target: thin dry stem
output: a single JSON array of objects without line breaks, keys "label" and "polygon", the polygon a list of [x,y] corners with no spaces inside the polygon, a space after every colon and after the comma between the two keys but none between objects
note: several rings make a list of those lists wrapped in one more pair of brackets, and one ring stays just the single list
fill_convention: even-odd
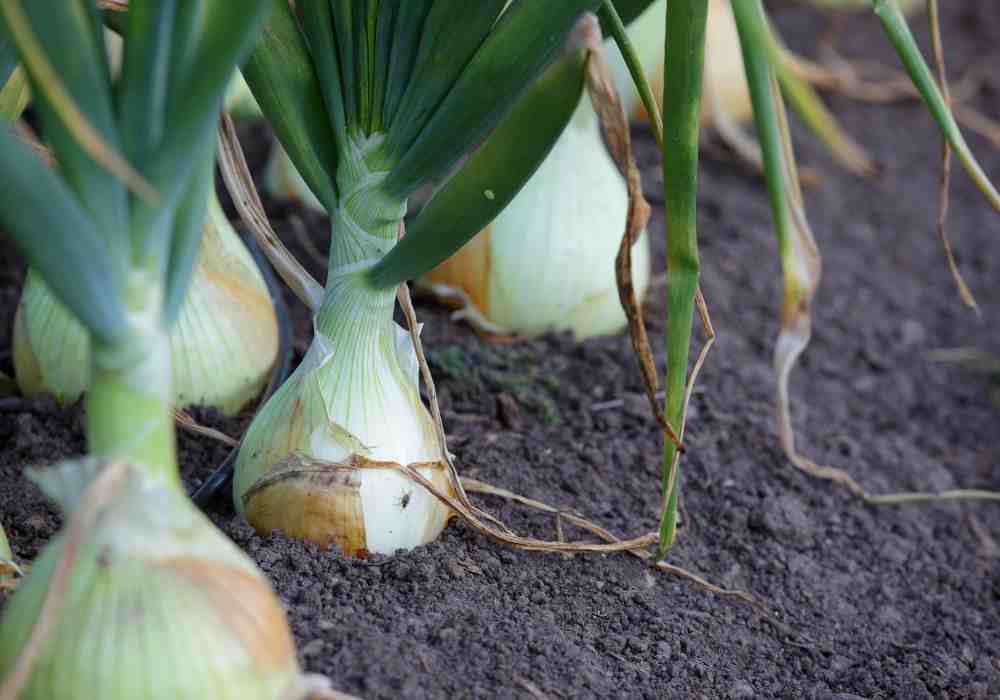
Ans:
[{"label": "thin dry stem", "polygon": [[[958,289],[960,298],[965,305],[980,314],[980,310],[969,288],[960,273],[945,226],[949,205],[949,194],[951,174],[951,147],[947,140],[942,137],[941,171],[939,189],[939,213],[937,223],[937,232],[943,247],[951,274]],[[936,0],[927,0],[932,47],[938,74],[938,82],[946,105],[951,108],[952,101],[943,52],[943,44],[941,36],[938,4]]]},{"label": "thin dry stem", "polygon": [[271,227],[258,193],[255,187],[232,121],[228,115],[223,114],[219,133],[218,163],[228,191],[244,223],[254,235],[261,248],[279,275],[292,291],[311,311],[315,312],[321,306],[324,296],[323,287],[312,277],[285,246]]},{"label": "thin dry stem", "polygon": [[602,126],[611,154],[626,180],[628,197],[628,209],[625,227],[615,263],[616,280],[621,304],[627,319],[632,346],[638,360],[645,390],[653,415],[668,439],[677,446],[677,452],[684,453],[684,447],[678,433],[666,418],[657,397],[659,382],[650,343],[646,332],[642,309],[635,291],[632,272],[632,249],[640,233],[646,228],[651,210],[642,193],[641,176],[632,151],[628,118],[612,82],[599,37],[589,48],[586,74],[589,97]]},{"label": "thin dry stem", "polygon": [[181,428],[192,433],[212,438],[225,444],[230,447],[238,447],[240,442],[215,429],[199,424],[191,415],[184,411],[179,409],[174,409],[174,416],[176,424]]}]

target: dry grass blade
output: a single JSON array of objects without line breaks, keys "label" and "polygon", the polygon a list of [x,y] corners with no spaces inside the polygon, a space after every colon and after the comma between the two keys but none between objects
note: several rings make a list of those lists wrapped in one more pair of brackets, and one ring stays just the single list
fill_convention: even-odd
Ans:
[{"label": "dry grass blade", "polygon": [[232,121],[229,116],[224,114],[220,128],[218,163],[228,191],[243,221],[253,234],[267,257],[279,275],[297,297],[314,313],[321,305],[324,295],[323,287],[312,277],[284,245],[271,227],[258,193],[255,187]]},{"label": "dry grass blade", "polygon": [[237,447],[239,442],[218,430],[199,424],[191,415],[184,411],[179,409],[174,409],[174,416],[176,424],[183,429],[189,432],[211,438],[223,443],[231,447]]},{"label": "dry grass blade", "polygon": [[677,432],[666,419],[657,397],[659,382],[650,344],[644,323],[642,309],[636,294],[633,281],[631,252],[640,233],[646,228],[651,210],[642,193],[641,177],[632,152],[628,119],[611,79],[599,35],[588,40],[589,52],[586,70],[586,83],[589,97],[602,126],[611,154],[626,179],[628,198],[628,209],[625,228],[615,263],[615,269],[619,298],[626,316],[633,349],[638,359],[646,394],[654,417],[669,439],[682,454],[684,448]]},{"label": "dry grass blade", "polygon": [[106,465],[84,492],[65,529],[66,536],[62,556],[53,573],[37,618],[25,645],[15,661],[13,669],[0,686],[0,700],[16,700],[30,676],[41,649],[55,627],[58,615],[65,603],[69,585],[69,579],[84,538],[89,532],[102,511],[116,496],[122,487],[129,467],[126,462],[113,462]]},{"label": "dry grass blade", "polygon": [[[939,214],[937,224],[937,232],[942,244],[951,273],[959,292],[959,296],[965,305],[979,313],[979,308],[970,290],[959,271],[945,226],[949,205],[949,195],[951,172],[951,148],[947,140],[942,138],[941,172],[939,191]],[[928,10],[932,47],[938,74],[938,82],[945,102],[950,109],[952,102],[951,95],[945,66],[940,28],[939,11],[937,0],[928,0]]]},{"label": "dry grass blade", "polygon": [[0,0],[0,9],[11,30],[12,38],[17,45],[22,60],[63,124],[94,161],[103,167],[124,183],[128,188],[152,206],[158,202],[159,196],[155,190],[129,163],[107,144],[82,113],[66,89],[31,29],[30,23],[21,8],[20,0]]}]

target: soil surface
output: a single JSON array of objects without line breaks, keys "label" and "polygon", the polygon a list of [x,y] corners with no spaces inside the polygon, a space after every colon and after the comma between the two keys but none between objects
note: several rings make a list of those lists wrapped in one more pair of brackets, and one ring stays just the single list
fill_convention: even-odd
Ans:
[{"label": "soil surface", "polygon": [[[358,561],[276,536],[259,538],[222,503],[212,516],[261,565],[287,606],[304,665],[331,677],[338,688],[369,698],[521,697],[762,698],[998,698],[1000,686],[1000,507],[986,503],[871,508],[838,487],[798,473],[781,454],[774,429],[772,359],[781,281],[764,185],[710,141],[699,194],[704,289],[719,337],[692,402],[683,477],[685,526],[669,560],[724,586],[747,590],[766,603],[776,624],[749,606],[649,568],[630,556],[528,554],[491,543],[457,522],[432,544],[395,557]],[[800,447],[819,462],[846,468],[872,492],[1000,486],[996,376],[932,358],[938,348],[971,348],[1000,354],[1000,256],[994,254],[1000,222],[962,173],[955,175],[949,228],[964,273],[981,306],[981,317],[961,307],[935,234],[939,140],[926,112],[914,103],[864,105],[833,96],[829,100],[836,114],[884,166],[879,180],[863,181],[838,170],[820,148],[797,130],[801,161],[823,172],[823,185],[807,192],[809,214],[824,257],[824,278],[815,303],[814,339],[793,381],[792,394]],[[660,437],[641,396],[639,373],[625,335],[576,344],[563,335],[510,345],[489,345],[438,307],[423,302],[418,309],[451,443],[462,473],[585,515],[622,536],[646,533],[657,526]],[[22,476],[22,468],[81,453],[84,448],[80,408],[10,397],[0,399],[0,512],[18,558],[31,560],[60,524],[56,512]],[[947,54],[953,79],[981,63],[1000,65],[1000,3],[970,0],[943,3]],[[0,242],[0,369],[10,374],[10,328],[23,264]],[[873,16],[849,18],[839,43],[844,54],[896,65]],[[660,181],[652,139],[639,129],[639,155],[654,213],[650,228],[657,271],[665,267]],[[326,221],[292,206],[268,203],[279,230],[321,275],[295,231],[305,231],[325,251]],[[188,485],[197,486],[227,450],[209,439],[180,434],[181,462]],[[825,23],[804,9],[782,5],[777,21],[792,47],[810,56]],[[519,532],[554,539],[554,520],[492,498],[482,502]],[[973,104],[987,115],[1000,115],[1000,79],[994,74],[973,93]],[[650,336],[661,346],[665,293],[660,285],[648,302]],[[971,133],[969,141],[992,178],[1000,180],[1000,153]],[[268,137],[260,127],[245,130],[251,163],[259,173]],[[236,436],[247,423],[200,411],[197,418]],[[306,344],[310,325],[302,307],[292,305],[299,348]]]}]

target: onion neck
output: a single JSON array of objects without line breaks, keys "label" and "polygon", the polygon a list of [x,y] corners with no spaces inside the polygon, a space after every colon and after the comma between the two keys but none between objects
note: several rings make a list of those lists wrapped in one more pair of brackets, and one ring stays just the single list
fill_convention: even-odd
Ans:
[{"label": "onion neck", "polygon": [[401,222],[406,212],[406,202],[385,193],[381,186],[390,172],[376,168],[383,156],[381,135],[376,135],[352,143],[342,156],[337,175],[339,206],[331,214],[331,240],[325,299],[316,316],[316,329],[329,338],[343,341],[362,337],[373,338],[390,331],[396,290],[377,289],[367,282],[364,272],[378,262],[396,243]]},{"label": "onion neck", "polygon": [[129,332],[124,340],[114,344],[94,342],[92,356],[92,384],[86,396],[87,438],[90,452],[96,456],[125,459],[171,486],[182,487],[177,466],[173,412],[171,404],[172,380],[169,338],[162,322],[163,291],[155,276],[146,271],[134,270],[130,275],[126,298],[129,315]]}]

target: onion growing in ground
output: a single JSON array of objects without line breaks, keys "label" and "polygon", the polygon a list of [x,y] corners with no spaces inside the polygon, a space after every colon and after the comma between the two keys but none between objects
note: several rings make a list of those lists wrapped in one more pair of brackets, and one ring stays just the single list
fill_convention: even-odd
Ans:
[{"label": "onion growing in ground", "polygon": [[[254,260],[230,224],[220,206],[213,190],[209,194],[208,214],[203,229],[200,253],[182,310],[169,338],[173,373],[173,402],[179,407],[194,405],[213,406],[228,414],[235,414],[260,393],[268,379],[278,353],[278,324],[267,286]],[[51,293],[36,273],[29,272],[15,319],[13,347],[17,383],[24,395],[52,394],[62,403],[74,402],[86,391],[90,381],[89,339],[83,327]]]},{"label": "onion growing in ground", "polygon": [[[711,126],[716,120],[713,109],[723,110],[730,119],[741,121],[751,118],[752,109],[738,35],[730,6],[730,0],[708,0],[708,20],[705,42],[705,56],[703,76],[702,126]],[[667,0],[657,0],[628,26],[628,35],[638,54],[641,64],[657,103],[662,103],[664,78],[664,37],[667,7]],[[620,52],[615,45],[609,48],[609,62],[613,78],[627,112],[634,120],[647,121],[648,117]]]},{"label": "onion growing in ground", "polygon": [[[323,544],[336,543],[346,554],[389,553],[436,539],[453,511],[401,472],[402,466],[413,468],[446,495],[454,486],[438,431],[420,396],[416,352],[410,337],[393,321],[398,284],[427,273],[481,230],[515,195],[546,156],[578,104],[582,88],[585,52],[576,47],[547,70],[582,13],[599,5],[597,0],[540,3],[535,0],[491,0],[353,4],[354,10],[320,0],[297,3],[295,12],[277,0],[262,40],[244,66],[244,76],[295,167],[330,217],[332,233],[325,290],[309,284],[302,298],[315,309],[313,341],[300,367],[260,410],[244,437],[234,471],[234,505],[259,532],[280,531]],[[411,197],[431,183],[441,183],[434,197],[408,224],[407,236],[397,243]],[[286,279],[302,290],[301,278],[286,270]]]},{"label": "onion growing in ground", "polygon": [[[602,140],[599,121],[588,96],[583,95],[573,117],[546,160],[502,213],[472,241],[426,276],[425,282],[445,300],[457,298],[491,330],[529,336],[551,330],[571,330],[577,339],[619,332],[627,322],[619,300],[614,264],[626,223],[628,198],[625,182]],[[650,281],[649,237],[642,233],[633,250],[633,277],[637,298],[641,300]]]},{"label": "onion growing in ground", "polygon": [[33,635],[43,635],[18,697],[27,700],[69,700],[99,698],[106,700],[201,698],[244,700],[285,700],[307,696],[283,606],[247,556],[190,503],[183,492],[128,465],[90,459],[61,465],[33,476],[68,516],[68,526],[45,548],[5,608],[0,634],[0,679],[10,680]]}]

